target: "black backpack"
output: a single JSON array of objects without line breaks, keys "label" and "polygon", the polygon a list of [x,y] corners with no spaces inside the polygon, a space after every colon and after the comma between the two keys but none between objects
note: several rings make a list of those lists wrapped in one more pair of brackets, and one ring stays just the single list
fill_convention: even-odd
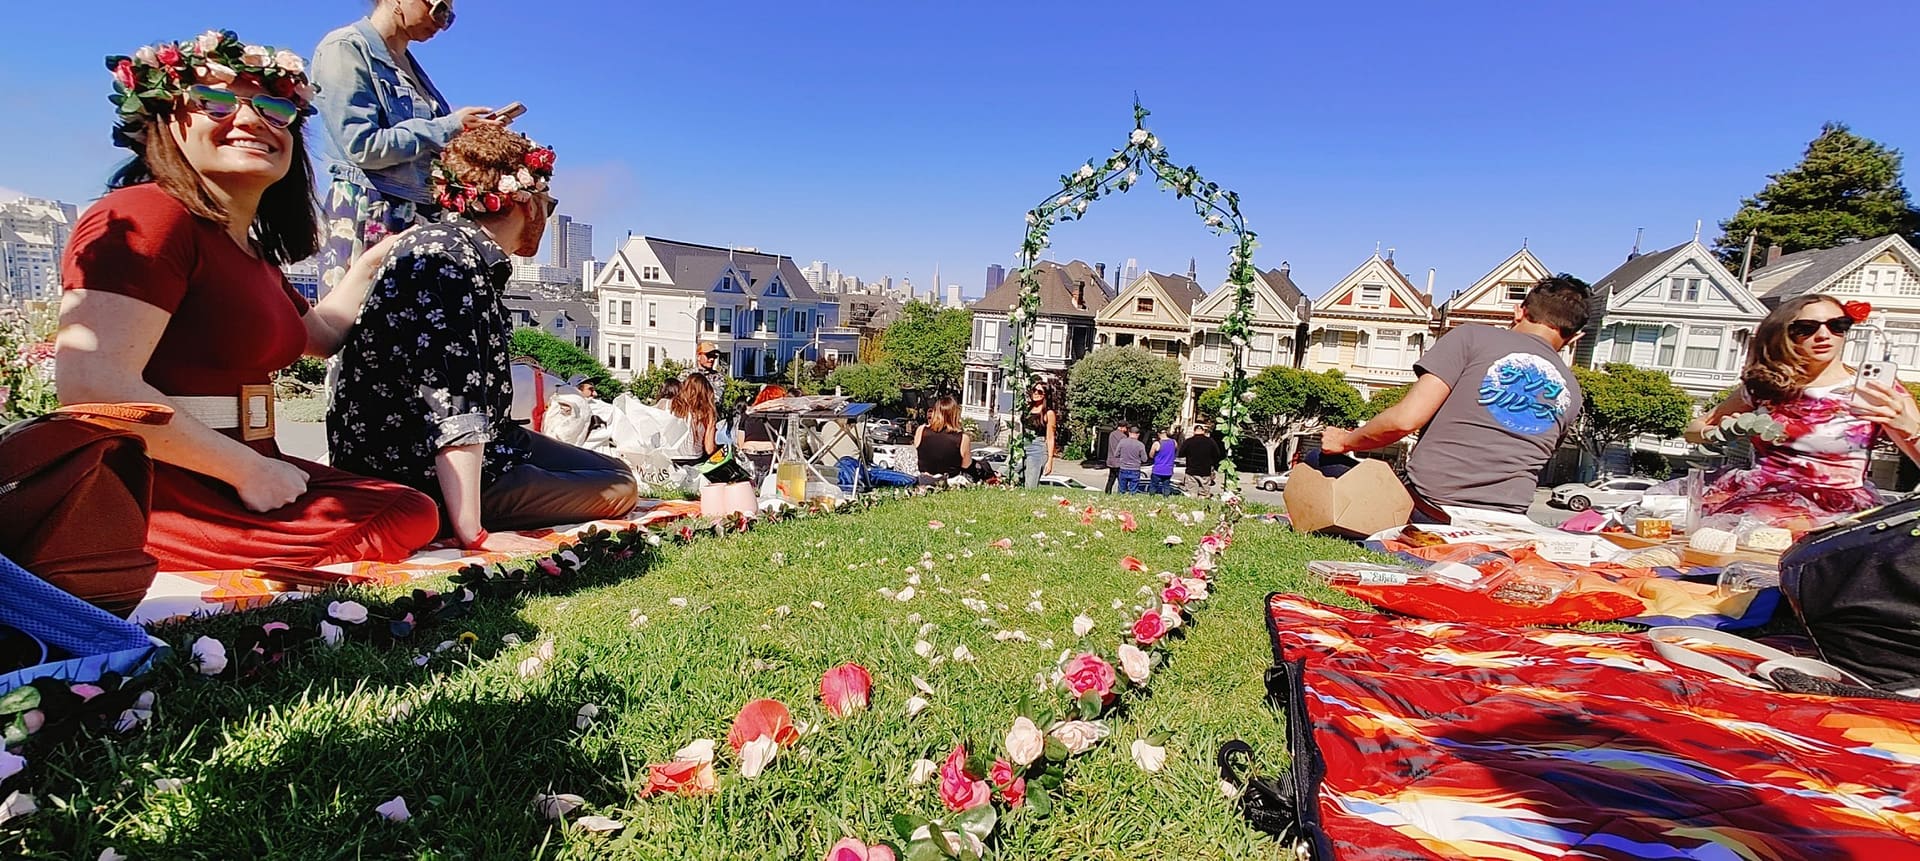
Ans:
[{"label": "black backpack", "polygon": [[1920,687],[1920,499],[1907,499],[1848,519],[1806,535],[1783,555],[1780,567],[1781,589],[1827,661],[1860,677],[1879,690],[1902,690]]}]

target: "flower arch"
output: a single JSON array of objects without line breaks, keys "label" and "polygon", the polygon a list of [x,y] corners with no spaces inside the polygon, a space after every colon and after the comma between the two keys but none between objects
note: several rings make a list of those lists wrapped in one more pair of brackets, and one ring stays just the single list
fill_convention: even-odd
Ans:
[{"label": "flower arch", "polygon": [[[1237,194],[1201,177],[1196,168],[1175,166],[1158,138],[1144,124],[1150,113],[1136,99],[1133,110],[1135,125],[1125,145],[1104,159],[1093,159],[1061,178],[1062,189],[1026,213],[1027,231],[1020,250],[1020,297],[1010,316],[1014,346],[1002,365],[1011,392],[1026,393],[1035,376],[1028,358],[1028,345],[1040,306],[1039,283],[1034,267],[1048,243],[1053,225],[1082,218],[1093,200],[1130,190],[1148,172],[1158,179],[1161,189],[1190,200],[1205,225],[1217,235],[1234,236],[1227,281],[1235,293],[1233,307],[1219,328],[1231,347],[1230,374],[1217,425],[1222,446],[1230,454],[1239,444],[1246,419],[1247,379],[1243,363],[1249,337],[1255,272],[1251,259],[1257,235],[1246,228]],[[1034,437],[1021,420],[1023,403],[1017,400],[1007,418],[1013,443],[1009,460],[1016,481],[1024,476],[1025,458],[1020,454]],[[1220,465],[1224,484],[1229,491],[1238,485],[1237,471],[1230,456]]]}]

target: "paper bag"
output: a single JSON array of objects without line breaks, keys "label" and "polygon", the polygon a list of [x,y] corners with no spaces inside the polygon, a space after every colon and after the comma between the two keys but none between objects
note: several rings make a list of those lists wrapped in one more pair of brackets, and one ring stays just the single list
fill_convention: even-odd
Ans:
[{"label": "paper bag", "polygon": [[1385,461],[1367,459],[1337,479],[1329,478],[1306,464],[1294,466],[1284,494],[1286,508],[1294,530],[1309,533],[1327,533],[1354,538],[1361,538],[1406,524],[1413,509],[1412,497]]}]

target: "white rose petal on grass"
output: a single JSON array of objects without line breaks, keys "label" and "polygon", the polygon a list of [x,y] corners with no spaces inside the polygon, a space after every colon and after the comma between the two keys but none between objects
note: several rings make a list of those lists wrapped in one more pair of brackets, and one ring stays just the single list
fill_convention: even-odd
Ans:
[{"label": "white rose petal on grass", "polygon": [[778,743],[770,736],[763,735],[746,744],[740,751],[740,762],[739,775],[745,779],[756,779],[777,756],[779,749]]},{"label": "white rose petal on grass", "polygon": [[559,819],[585,806],[586,802],[583,797],[573,794],[539,794],[534,797],[533,808],[543,819]]},{"label": "white rose petal on grass", "polygon": [[716,748],[716,742],[712,739],[702,738],[692,742],[677,751],[674,756],[675,760],[681,762],[710,763],[714,761]]},{"label": "white rose petal on grass", "polygon": [[331,618],[345,624],[361,624],[367,621],[370,612],[365,606],[357,602],[351,601],[336,601],[328,604],[327,615]]},{"label": "white rose petal on grass", "polygon": [[930,701],[923,697],[915,695],[909,698],[905,703],[905,713],[906,717],[911,718],[915,717],[930,705]]},{"label": "white rose petal on grass", "polygon": [[909,586],[895,594],[895,600],[902,602],[907,602],[913,599],[917,594],[916,590],[913,586]]},{"label": "white rose petal on grass", "polygon": [[668,601],[669,605],[677,609],[685,609],[688,605],[688,599],[684,597],[671,597]]},{"label": "white rose petal on grass", "polygon": [[410,819],[411,815],[403,796],[395,796],[393,799],[377,806],[374,811],[384,819],[390,822],[404,822]]},{"label": "white rose petal on grass", "polygon": [[1075,617],[1072,623],[1072,630],[1076,637],[1083,637],[1091,633],[1095,626],[1095,621],[1090,617],[1084,614],[1080,614]]},{"label": "white rose petal on grass", "polygon": [[24,770],[27,764],[26,759],[0,747],[0,783]]},{"label": "white rose petal on grass", "polygon": [[510,647],[521,645],[524,640],[518,635],[513,633],[509,633],[502,636],[502,645]]},{"label": "white rose petal on grass", "polygon": [[927,783],[937,773],[938,765],[933,760],[923,758],[914,762],[910,771],[909,778],[910,785],[918,786]]},{"label": "white rose petal on grass", "polygon": [[192,663],[198,672],[204,675],[216,675],[224,671],[228,664],[228,657],[225,645],[212,637],[202,636],[195,640],[191,647]]},{"label": "white rose petal on grass", "polygon": [[906,578],[906,582],[909,587],[916,587],[921,585],[921,577],[917,574],[911,574]]},{"label": "white rose petal on grass", "polygon": [[1012,630],[1004,630],[997,632],[993,635],[993,639],[998,642],[1007,642],[1011,641],[1024,642],[1030,642],[1029,636],[1023,631],[1016,629]]},{"label": "white rose petal on grass", "polygon": [[579,708],[576,714],[575,724],[576,728],[583,730],[592,725],[599,715],[601,710],[597,704],[591,703],[586,703]]},{"label": "white rose petal on grass", "polygon": [[328,621],[322,620],[318,625],[320,636],[324,644],[330,648],[338,648],[344,640],[344,629]]},{"label": "white rose petal on grass", "polygon": [[1218,784],[1218,789],[1223,797],[1230,800],[1236,798],[1239,794],[1240,790],[1227,780],[1221,779]]},{"label": "white rose petal on grass", "polygon": [[952,659],[957,663],[970,663],[974,661],[974,656],[964,643],[955,647],[952,653]]},{"label": "white rose petal on grass", "polygon": [[910,677],[911,682],[915,689],[925,695],[930,697],[935,694],[935,690],[927,681],[916,675]]},{"label": "white rose petal on grass", "polygon": [[933,633],[937,631],[939,627],[934,623],[928,622],[922,624],[918,630],[918,636],[922,638],[930,637]]},{"label": "white rose petal on grass", "polygon": [[153,780],[153,785],[157,793],[168,794],[178,793],[184,788],[186,781],[178,778],[162,778]]},{"label": "white rose petal on grass", "polygon": [[1136,739],[1131,746],[1131,755],[1135,764],[1144,771],[1151,773],[1158,773],[1164,768],[1167,753],[1164,747],[1153,745],[1144,739]]},{"label": "white rose petal on grass", "polygon": [[538,673],[544,663],[539,657],[529,657],[522,660],[517,664],[516,671],[521,678],[529,678]]},{"label": "white rose petal on grass", "polygon": [[823,602],[817,600],[809,603],[811,607],[816,610],[824,610],[826,606]]},{"label": "white rose petal on grass", "polygon": [[573,826],[588,833],[604,835],[617,832],[625,828],[624,823],[608,817],[596,815],[591,815],[576,819]]},{"label": "white rose petal on grass", "polygon": [[1045,736],[1031,719],[1023,716],[1016,718],[1005,739],[1005,751],[1014,764],[1024,767],[1039,757],[1044,750],[1045,744]]},{"label": "white rose petal on grass", "polygon": [[983,613],[988,612],[989,606],[985,601],[975,598],[962,598],[961,602],[966,609],[976,613]]},{"label": "white rose petal on grass", "polygon": [[128,857],[120,853],[113,847],[108,847],[102,851],[98,857],[97,861],[129,861]]},{"label": "white rose petal on grass", "polygon": [[1163,544],[1167,546],[1176,546],[1184,543],[1183,539],[1178,535],[1168,534],[1163,540]]},{"label": "white rose petal on grass", "polygon": [[38,806],[34,796],[16,790],[5,797],[4,801],[0,801],[0,824],[4,824],[16,818],[23,817],[37,812]]},{"label": "white rose petal on grass", "polygon": [[777,616],[786,617],[791,615],[792,611],[791,607],[787,605],[780,605],[774,608],[774,612]]},{"label": "white rose petal on grass", "polygon": [[1056,724],[1049,733],[1054,738],[1060,741],[1072,755],[1078,755],[1090,749],[1111,732],[1103,725],[1096,721],[1073,720]]},{"label": "white rose petal on grass", "polygon": [[889,600],[894,599],[897,594],[896,590],[886,587],[881,587],[876,590],[881,597]]},{"label": "white rose petal on grass", "polygon": [[915,654],[922,658],[932,658],[935,654],[935,647],[929,642],[925,640],[917,640],[914,645],[914,650]]},{"label": "white rose petal on grass", "polygon": [[1035,600],[1028,603],[1025,608],[1030,613],[1039,614],[1044,612],[1044,605],[1039,601]]}]

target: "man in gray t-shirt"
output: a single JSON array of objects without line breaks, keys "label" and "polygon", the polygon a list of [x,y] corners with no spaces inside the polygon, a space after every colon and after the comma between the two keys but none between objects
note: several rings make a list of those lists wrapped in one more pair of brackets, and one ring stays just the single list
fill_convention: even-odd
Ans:
[{"label": "man in gray t-shirt", "polygon": [[1575,339],[1586,325],[1589,290],[1584,283],[1564,274],[1538,282],[1515,312],[1511,329],[1467,324],[1444,335],[1415,363],[1416,383],[1402,400],[1356,430],[1329,428],[1323,434],[1322,453],[1332,454],[1381,448],[1417,431],[1421,433],[1406,467],[1414,495],[1427,503],[1525,513],[1532,501],[1539,474],[1582,409],[1583,392],[1559,352]]}]

